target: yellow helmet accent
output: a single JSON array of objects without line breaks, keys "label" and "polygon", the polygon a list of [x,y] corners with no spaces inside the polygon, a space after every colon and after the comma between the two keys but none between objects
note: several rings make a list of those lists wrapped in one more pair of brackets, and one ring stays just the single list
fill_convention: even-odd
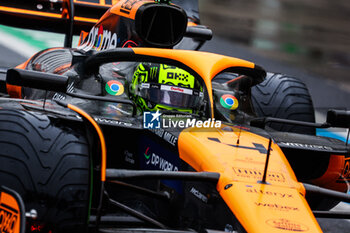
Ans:
[{"label": "yellow helmet accent", "polygon": [[192,88],[194,88],[195,83],[195,79],[193,75],[192,75],[186,71],[177,67],[161,64],[160,66],[158,83],[183,87]]}]

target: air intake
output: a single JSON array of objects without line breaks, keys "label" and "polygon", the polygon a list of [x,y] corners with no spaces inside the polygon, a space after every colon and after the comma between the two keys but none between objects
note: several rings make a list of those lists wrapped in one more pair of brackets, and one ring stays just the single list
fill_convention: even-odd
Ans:
[{"label": "air intake", "polygon": [[146,46],[159,47],[172,47],[178,43],[183,38],[186,31],[187,25],[187,16],[184,10],[175,6],[170,5],[156,4],[146,4],[141,6],[136,15],[135,21],[136,23],[135,28],[138,34]]}]

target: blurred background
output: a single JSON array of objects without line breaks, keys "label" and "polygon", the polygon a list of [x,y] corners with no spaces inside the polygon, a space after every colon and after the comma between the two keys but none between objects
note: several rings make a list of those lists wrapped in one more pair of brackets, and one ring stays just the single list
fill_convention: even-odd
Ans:
[{"label": "blurred background", "polygon": [[316,75],[321,78],[337,82],[340,88],[350,91],[350,0],[344,0],[229,0],[200,0],[200,12],[202,24],[208,25],[213,31],[215,36],[221,37],[244,47],[252,52],[270,59],[277,60],[283,63],[294,66]]},{"label": "blurred background", "polygon": [[[263,67],[268,71],[283,73],[297,77],[305,82],[309,89],[317,112],[325,113],[328,108],[350,109],[350,0],[216,0],[199,0],[199,7],[201,23],[210,27],[214,35],[213,39],[205,44],[202,50],[223,54],[249,60]],[[0,67],[12,67],[26,60],[36,52],[46,48],[62,46],[64,35],[7,27],[0,24],[0,44],[1,50]],[[77,46],[77,36],[72,46]]]}]

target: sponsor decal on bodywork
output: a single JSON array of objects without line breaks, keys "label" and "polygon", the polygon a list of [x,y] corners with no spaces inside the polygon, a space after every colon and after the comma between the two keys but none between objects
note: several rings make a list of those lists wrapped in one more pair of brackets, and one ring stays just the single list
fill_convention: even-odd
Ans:
[{"label": "sponsor decal on bodywork", "polygon": [[[177,153],[169,149],[156,141],[152,140],[151,137],[143,136],[139,138],[138,155],[140,163],[140,169],[147,170],[175,171],[180,171],[180,159]],[[182,188],[181,181],[175,180],[162,180],[162,183],[177,190],[180,193],[182,193]],[[156,137],[155,135],[152,137]]]},{"label": "sponsor decal on bodywork", "polygon": [[156,170],[171,171],[177,171],[179,170],[177,166],[157,154],[153,152],[150,152],[150,147],[147,147],[145,151],[144,156],[146,161],[146,165],[148,165],[156,169]]},{"label": "sponsor decal on bodywork", "polygon": [[239,103],[236,97],[232,95],[226,94],[222,96],[221,96],[220,100],[220,104],[225,108],[227,109],[234,110],[238,108],[239,104]]},{"label": "sponsor decal on bodywork", "polygon": [[15,232],[15,227],[19,218],[18,216],[18,212],[7,206],[3,204],[0,204],[0,232],[8,233],[12,233]]},{"label": "sponsor decal on bodywork", "polygon": [[117,47],[118,38],[116,33],[113,33],[109,30],[105,30],[102,25],[94,27],[90,30],[90,31],[87,37],[83,43],[77,48],[86,51],[93,49],[98,51],[103,50],[112,49]]},{"label": "sponsor decal on bodywork", "polygon": [[131,164],[135,164],[134,154],[130,152],[127,150],[125,150],[124,153],[124,161]]},{"label": "sponsor decal on bodywork", "polygon": [[206,196],[194,187],[192,187],[190,191],[190,193],[191,193],[200,200],[205,203],[208,203],[208,197]]},{"label": "sponsor decal on bodywork", "polygon": [[151,153],[149,151],[150,147],[147,147],[144,154],[146,161],[147,166],[149,164],[150,164]]},{"label": "sponsor decal on bodywork", "polygon": [[0,196],[0,232],[5,233],[18,233],[22,232],[23,228],[23,226],[21,226],[21,221],[23,220],[21,211],[24,211],[23,201],[20,201],[20,198],[18,194],[13,191],[5,189],[4,187],[1,187]]},{"label": "sponsor decal on bodywork", "polygon": [[[55,93],[52,98],[52,100],[56,100],[58,101],[65,100],[66,98],[66,96],[60,93]],[[67,86],[67,91],[65,92],[69,93],[73,93],[75,90],[75,84],[76,83],[72,82]]]},{"label": "sponsor decal on bodywork", "polygon": [[299,208],[297,207],[290,206],[278,203],[274,203],[258,202],[254,202],[255,205],[259,207],[266,207],[274,210],[283,211],[299,211]]},{"label": "sponsor decal on bodywork", "polygon": [[281,219],[270,219],[266,221],[266,225],[267,224],[272,227],[275,228],[289,231],[300,232],[308,231],[309,229],[306,225],[299,223],[295,221],[290,220],[283,218],[279,218]]},{"label": "sponsor decal on bodywork", "polygon": [[132,123],[124,122],[112,119],[110,119],[99,117],[94,117],[94,120],[99,123],[103,123],[111,125],[121,126],[130,127],[134,125]]},{"label": "sponsor decal on bodywork", "polygon": [[124,93],[124,85],[120,82],[116,80],[111,80],[107,82],[105,86],[105,89],[107,93],[114,96],[118,96]]},{"label": "sponsor decal on bodywork", "polygon": [[124,1],[119,1],[111,8],[110,12],[114,14],[122,16],[127,18],[134,19],[137,11],[139,8],[141,6],[147,2],[153,2],[155,1],[147,0],[122,0]]},{"label": "sponsor decal on bodywork", "polygon": [[291,194],[279,192],[273,191],[264,190],[255,188],[250,188],[249,186],[246,190],[247,193],[257,194],[261,194],[264,195],[277,197],[282,198],[293,198],[293,195]]},{"label": "sponsor decal on bodywork", "polygon": [[124,13],[129,15],[131,12],[135,4],[144,0],[127,0],[123,2],[120,8],[120,12]]},{"label": "sponsor decal on bodywork", "polygon": [[165,129],[160,128],[158,129],[150,129],[152,132],[158,136],[166,141],[173,146],[175,146],[177,145],[178,137],[171,133],[164,130]]},{"label": "sponsor decal on bodywork", "polygon": [[278,144],[283,147],[289,147],[305,149],[310,149],[315,150],[315,149],[332,151],[333,150],[332,148],[328,146],[320,145],[307,144],[301,143],[285,142],[279,142]]},{"label": "sponsor decal on bodywork", "polygon": [[[256,180],[261,180],[263,176],[263,170],[251,169],[247,168],[243,168],[233,167],[233,170],[238,177],[251,179]],[[267,180],[269,181],[280,182],[284,183],[285,181],[285,179],[282,173],[275,172],[271,171],[270,170],[267,174]]]},{"label": "sponsor decal on bodywork", "polygon": [[141,169],[155,170],[172,171],[178,171],[179,169],[179,157],[173,152],[163,147],[163,146],[148,138],[143,138],[145,139],[141,139],[141,146],[139,150],[139,154],[141,163]]}]

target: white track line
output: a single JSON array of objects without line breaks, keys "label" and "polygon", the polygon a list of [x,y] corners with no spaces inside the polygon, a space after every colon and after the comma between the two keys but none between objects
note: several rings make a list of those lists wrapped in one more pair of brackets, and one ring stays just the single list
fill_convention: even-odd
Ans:
[{"label": "white track line", "polygon": [[2,46],[7,47],[7,48],[12,50],[20,55],[24,56],[24,57],[28,58],[34,55],[40,49],[36,49],[31,45],[23,40],[20,39],[10,34],[6,33],[1,30],[0,31],[0,42]]}]

